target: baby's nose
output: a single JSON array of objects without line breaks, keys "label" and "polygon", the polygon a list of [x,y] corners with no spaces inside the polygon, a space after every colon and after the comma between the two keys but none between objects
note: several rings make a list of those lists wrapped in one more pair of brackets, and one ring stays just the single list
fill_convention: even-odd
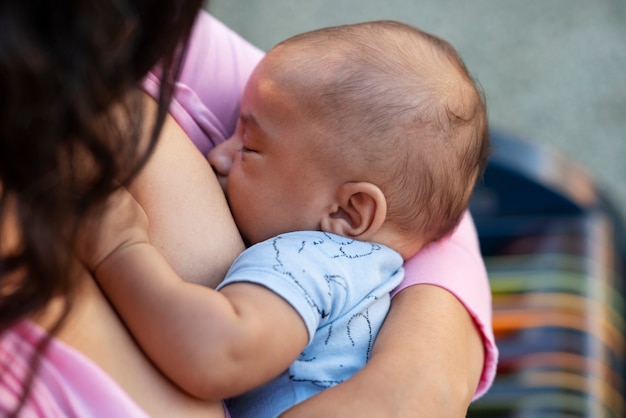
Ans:
[{"label": "baby's nose", "polygon": [[207,156],[208,161],[218,176],[222,176],[227,177],[232,167],[235,156],[235,152],[237,151],[237,143],[236,139],[232,137],[218,145],[212,150],[211,150]]},{"label": "baby's nose", "polygon": [[232,137],[212,149],[207,156],[207,160],[212,167],[223,190],[226,192],[226,188],[227,178],[232,167],[237,149],[241,147],[237,138]]}]

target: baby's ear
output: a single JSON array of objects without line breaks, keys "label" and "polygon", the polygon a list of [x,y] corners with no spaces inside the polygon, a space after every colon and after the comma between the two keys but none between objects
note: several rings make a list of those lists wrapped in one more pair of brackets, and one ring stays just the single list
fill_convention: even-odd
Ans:
[{"label": "baby's ear", "polygon": [[387,209],[386,199],[382,191],[374,184],[367,182],[349,182],[341,185],[336,193],[334,206],[324,216],[321,222],[321,228],[323,232],[328,232],[361,240],[368,240],[374,233],[378,231],[385,221]]}]

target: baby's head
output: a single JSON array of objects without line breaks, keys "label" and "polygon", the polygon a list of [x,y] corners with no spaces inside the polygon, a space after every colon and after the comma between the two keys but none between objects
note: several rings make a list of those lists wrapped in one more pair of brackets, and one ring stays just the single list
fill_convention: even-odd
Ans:
[{"label": "baby's head", "polygon": [[281,74],[280,80],[296,91],[308,110],[307,117],[315,118],[325,133],[318,137],[317,149],[332,163],[349,172],[354,181],[367,181],[379,186],[388,201],[386,221],[409,239],[415,239],[416,234],[426,243],[443,237],[452,232],[467,207],[474,186],[486,163],[489,147],[487,115],[484,99],[457,52],[446,41],[399,22],[378,21],[323,29],[298,35],[283,42],[270,51],[268,58],[278,57],[272,70]]},{"label": "baby's head", "polygon": [[252,243],[268,238],[274,234],[303,229],[316,229],[389,245],[407,258],[426,243],[443,237],[454,229],[466,208],[475,182],[486,162],[488,150],[487,119],[483,98],[455,50],[444,41],[399,22],[380,21],[322,29],[292,37],[271,49],[252,74],[243,96],[237,133],[208,157],[214,165],[225,149],[239,149],[230,167],[216,172],[228,175],[228,193],[232,211],[243,235]]}]

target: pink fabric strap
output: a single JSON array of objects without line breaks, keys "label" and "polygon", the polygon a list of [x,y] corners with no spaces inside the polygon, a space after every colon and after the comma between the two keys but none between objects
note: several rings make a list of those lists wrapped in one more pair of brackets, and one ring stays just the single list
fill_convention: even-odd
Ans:
[{"label": "pink fabric strap", "polygon": [[[19,415],[25,417],[117,417],[148,418],[147,414],[121,389],[119,385],[91,361],[80,353],[57,340],[51,339],[46,350],[40,357],[37,372],[33,379],[28,398]],[[31,357],[39,342],[46,337],[45,332],[31,322],[23,321],[6,331],[0,340],[0,362],[2,369],[0,377],[0,411],[3,416],[14,409],[20,396],[23,392],[25,383],[31,367]]]}]

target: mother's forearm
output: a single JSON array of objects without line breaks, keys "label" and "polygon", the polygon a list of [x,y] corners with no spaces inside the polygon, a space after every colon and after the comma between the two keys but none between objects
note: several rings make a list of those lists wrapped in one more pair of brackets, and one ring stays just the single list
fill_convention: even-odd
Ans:
[{"label": "mother's forearm", "polygon": [[460,302],[446,290],[430,285],[415,285],[404,290],[393,299],[392,307],[375,344],[371,360],[366,367],[346,382],[325,391],[286,412],[283,417],[336,417],[349,416],[372,417],[464,417],[476,389],[483,367],[483,344],[470,316]]},{"label": "mother's forearm", "polygon": [[475,392],[483,370],[484,350],[482,338],[467,310],[455,296],[440,287],[429,285],[415,285],[404,290],[394,297],[391,310],[374,346],[373,358],[382,357],[385,364],[395,370],[397,397],[401,405],[400,416],[449,417],[464,417]]}]

